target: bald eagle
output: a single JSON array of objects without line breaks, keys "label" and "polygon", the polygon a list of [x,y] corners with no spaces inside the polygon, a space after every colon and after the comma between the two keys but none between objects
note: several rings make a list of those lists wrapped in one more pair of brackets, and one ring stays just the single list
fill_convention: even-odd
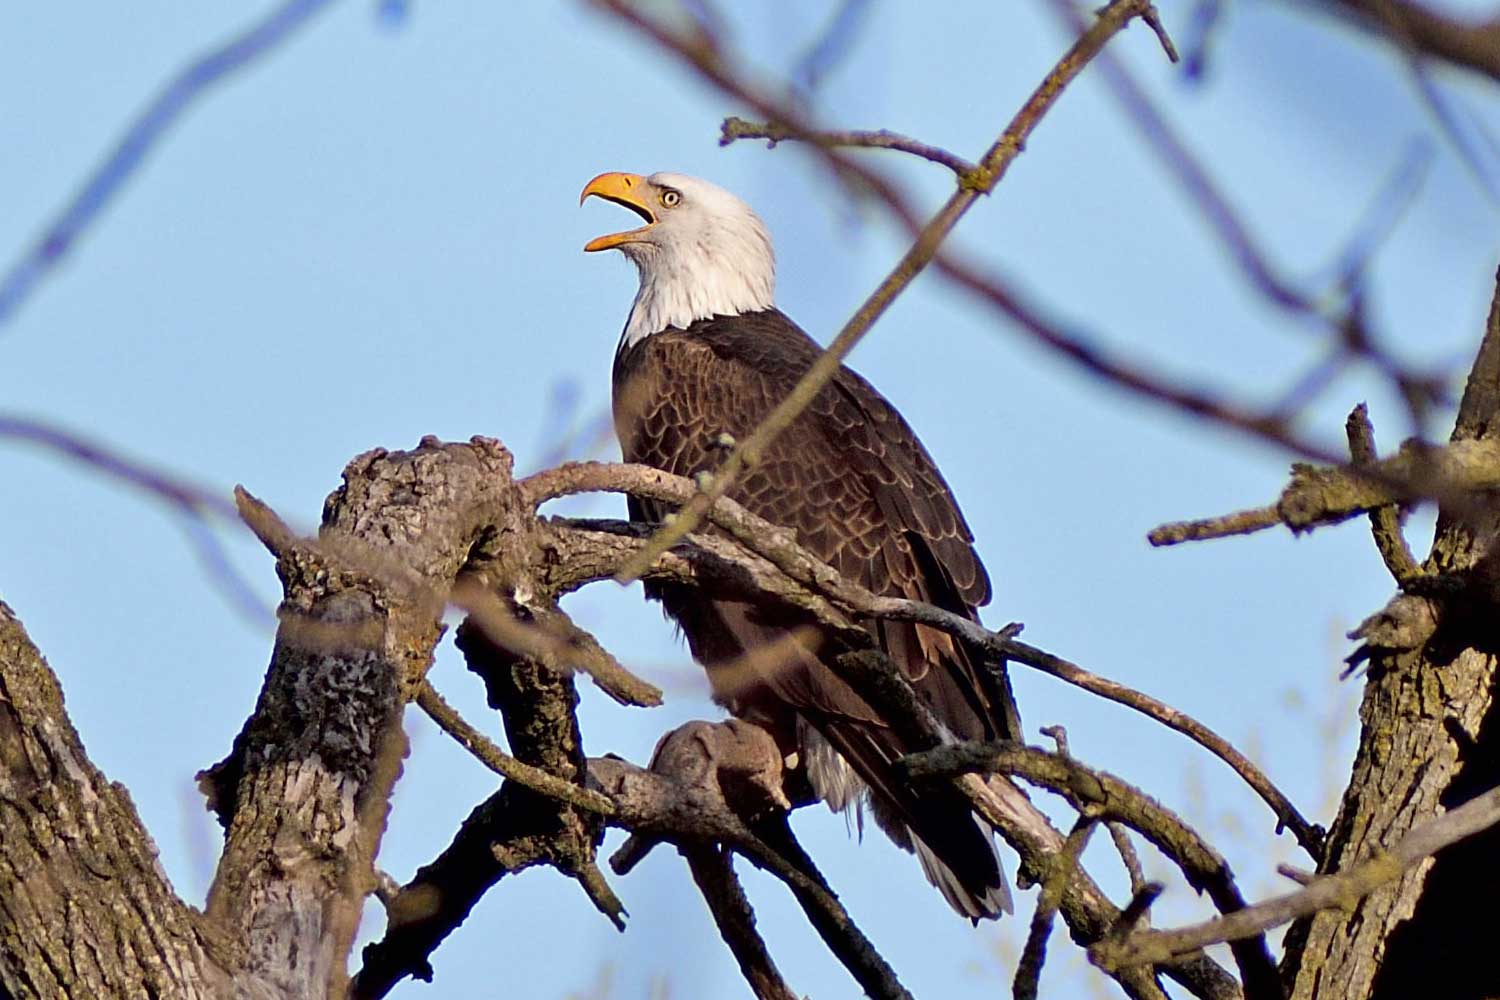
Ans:
[{"label": "bald eagle", "polygon": [[[774,258],[763,222],[740,198],[704,180],[671,173],[604,173],[586,184],[579,203],[594,195],[636,211],[645,225],[589,241],[585,251],[619,249],[636,265],[641,282],[613,360],[613,418],[624,458],[686,477],[712,470],[722,461],[724,436],[746,437],[787,394],[820,353],[819,345],[773,305]],[[646,590],[681,627],[694,657],[706,670],[715,699],[737,717],[763,725],[777,741],[791,768],[803,770],[814,794],[838,812],[868,806],[894,843],[916,854],[927,877],[957,912],[975,921],[1012,911],[1012,901],[990,827],[951,786],[911,787],[891,767],[909,749],[874,708],[820,659],[826,637],[813,618],[739,601],[709,599],[688,588],[651,584]],[[973,619],[990,597],[990,584],[952,491],[905,420],[866,380],[844,366],[729,494],[767,521],[793,529],[799,543],[874,593],[921,600]],[[865,626],[956,739],[1018,738],[1019,724],[1007,680],[945,633],[908,622],[870,621]],[[657,524],[669,511],[658,503],[630,498],[631,520]]]}]

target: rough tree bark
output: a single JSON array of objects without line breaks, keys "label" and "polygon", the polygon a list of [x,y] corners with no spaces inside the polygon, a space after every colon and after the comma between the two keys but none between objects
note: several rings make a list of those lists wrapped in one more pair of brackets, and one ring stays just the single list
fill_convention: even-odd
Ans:
[{"label": "rough tree bark", "polygon": [[5,996],[40,998],[154,996],[209,998],[224,996],[227,978],[211,956],[213,937],[198,914],[177,899],[157,861],[156,851],[123,787],[109,782],[90,762],[66,714],[58,682],[9,607],[0,602],[0,986]]},{"label": "rough tree bark", "polygon": [[[1394,843],[1415,825],[1500,783],[1500,711],[1496,705],[1497,539],[1500,535],[1500,505],[1471,497],[1469,503],[1444,506],[1424,575],[1358,630],[1369,651],[1367,685],[1361,709],[1362,732],[1353,771],[1319,871],[1342,870]],[[1348,910],[1325,911],[1292,927],[1283,973],[1294,1000],[1358,1000],[1432,995],[1459,1000],[1500,995],[1500,965],[1494,957],[1495,922],[1488,910],[1500,885],[1500,834],[1492,829],[1411,869],[1398,883],[1354,903]],[[1498,293],[1463,397],[1452,441],[1500,438],[1500,297]]]}]

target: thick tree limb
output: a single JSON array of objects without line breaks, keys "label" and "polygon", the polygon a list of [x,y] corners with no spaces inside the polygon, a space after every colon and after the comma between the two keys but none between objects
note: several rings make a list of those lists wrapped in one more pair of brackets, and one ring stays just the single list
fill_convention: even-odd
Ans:
[{"label": "thick tree limb", "polygon": [[[586,783],[587,767],[576,711],[578,697],[572,677],[493,643],[481,627],[466,621],[455,637],[470,669],[484,681],[489,704],[500,711],[508,742],[519,760],[581,787]],[[594,855],[603,834],[603,816],[528,791],[520,798],[535,797],[537,809],[552,827],[548,862],[574,879],[599,910],[623,931],[625,909],[598,870]]]},{"label": "thick tree limb", "polygon": [[227,995],[228,969],[239,957],[234,941],[220,937],[175,895],[158,863],[156,848],[122,786],[110,783],[91,763],[67,716],[58,682],[10,608],[0,601],[0,995],[65,1000],[85,996],[167,996],[208,1000]]},{"label": "thick tree limb", "polygon": [[350,986],[350,1000],[378,1000],[406,977],[432,982],[434,975],[430,957],[445,938],[463,922],[484,894],[506,875],[516,873],[546,860],[551,829],[534,824],[532,810],[515,806],[514,800],[521,786],[512,784],[497,792],[471,812],[449,846],[434,861],[424,867],[386,903],[387,929],[381,940],[364,946],[361,967]]},{"label": "thick tree limb", "polygon": [[504,876],[538,864],[548,864],[574,879],[602,912],[623,930],[624,908],[597,869],[593,855],[603,828],[599,813],[615,811],[607,796],[583,786],[585,765],[575,713],[576,693],[570,676],[495,645],[487,629],[470,618],[459,630],[458,643],[470,668],[484,680],[491,706],[500,709],[514,757],[504,754],[424,685],[418,702],[452,736],[507,780],[500,790],[471,812],[448,848],[400,889],[387,907],[387,930],[381,939],[365,947],[362,966],[351,987],[351,1000],[377,1000],[407,977],[432,980],[431,954],[465,919],[485,893]]},{"label": "thick tree limb", "polygon": [[[1383,852],[1429,819],[1500,783],[1500,711],[1495,702],[1497,667],[1493,632],[1497,611],[1492,555],[1500,538],[1500,506],[1492,502],[1441,503],[1437,535],[1425,567],[1433,579],[1451,584],[1433,596],[1403,595],[1362,627],[1367,646],[1356,655],[1369,661],[1360,739],[1351,775],[1319,872],[1345,871]],[[1500,992],[1500,973],[1491,958],[1488,925],[1469,918],[1476,888],[1500,880],[1500,837],[1493,829],[1409,867],[1392,882],[1338,910],[1324,910],[1295,922],[1287,935],[1285,969],[1294,1000],[1313,1000],[1328,983],[1339,983],[1341,1000],[1434,993],[1458,996],[1486,996]],[[1498,290],[1452,434],[1450,451],[1491,447],[1500,433],[1500,294]],[[1439,947],[1446,958],[1439,964],[1430,959]]]},{"label": "thick tree limb", "polygon": [[[264,509],[242,499],[247,517],[276,556],[285,591],[277,640],[260,700],[228,759],[203,777],[227,830],[225,850],[209,896],[207,915],[248,948],[247,960],[234,976],[233,993],[323,997],[344,993],[344,968],[365,896],[376,886],[373,862],[385,824],[389,795],[407,747],[400,723],[405,701],[422,679],[439,635],[442,599],[484,531],[514,508],[510,456],[496,441],[444,446],[428,440],[412,452],[373,451],[354,460],[345,471],[344,484],[328,501],[319,543],[302,545]],[[400,561],[405,577],[379,579],[329,563],[324,550]]]},{"label": "thick tree limb", "polygon": [[799,995],[786,984],[755,927],[755,914],[734,871],[729,853],[712,845],[699,845],[680,849],[727,945],[734,955],[742,973],[758,1000],[800,1000]]}]

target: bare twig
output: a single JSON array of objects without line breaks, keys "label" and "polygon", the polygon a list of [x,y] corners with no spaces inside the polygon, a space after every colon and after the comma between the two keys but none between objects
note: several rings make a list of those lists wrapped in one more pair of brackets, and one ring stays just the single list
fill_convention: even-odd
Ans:
[{"label": "bare twig", "polygon": [[[1212,392],[1182,385],[1180,379],[1112,357],[1096,346],[1096,337],[1055,320],[996,274],[939,252],[931,263],[943,276],[970,292],[1033,339],[1087,373],[1151,401],[1212,421],[1255,439],[1272,443],[1308,459],[1333,464],[1342,460],[1334,451],[1296,436],[1281,416],[1260,414],[1237,405]],[[714,51],[668,29],[640,13],[628,0],[594,0],[595,6],[603,7],[667,51],[676,54],[705,80],[731,98],[751,108],[764,119],[806,135],[818,132],[796,109],[770,99],[749,84]],[[906,200],[882,174],[870,169],[838,147],[812,146],[835,179],[879,200],[914,239],[923,231],[923,225]]]},{"label": "bare twig", "polygon": [[[1028,137],[1065,88],[1116,33],[1148,6],[1144,0],[1114,0],[1055,66],[980,161],[979,166],[919,232],[912,246],[787,395],[748,437],[739,442],[715,472],[704,490],[678,512],[677,517],[618,574],[621,580],[635,579],[651,562],[694,529],[715,500],[726,495],[744,470],[758,461],[766,446],[791,424],[837,372],[843,360],[885,310],[937,254],[941,244],[980,195],[990,193],[1022,149]],[[701,70],[728,79],[713,52],[686,49],[672,33],[644,16],[627,0],[599,0],[600,4],[668,46],[694,57]],[[770,119],[797,133],[815,134],[793,116],[770,115]]]},{"label": "bare twig", "polygon": [[1336,523],[1385,507],[1435,498],[1452,510],[1472,510],[1482,506],[1481,496],[1500,487],[1500,441],[1489,439],[1460,439],[1440,447],[1413,440],[1405,442],[1394,456],[1370,463],[1339,464],[1323,467],[1298,463],[1293,466],[1291,478],[1274,506],[1199,521],[1165,524],[1148,534],[1153,544],[1165,545],[1244,534],[1281,524],[1297,533]]},{"label": "bare twig", "polygon": [[824,77],[836,64],[850,52],[862,21],[872,5],[871,0],[843,0],[830,18],[827,26],[797,61],[790,75],[794,92],[803,101],[809,101]]},{"label": "bare twig", "polygon": [[[1386,504],[1370,510],[1369,515],[1374,540],[1387,568],[1398,585],[1403,589],[1423,574],[1406,542],[1401,528],[1399,506],[1395,504]],[[1378,461],[1373,429],[1366,404],[1359,403],[1346,420],[1346,430],[1352,463],[1355,468],[1366,468],[1376,465]]]},{"label": "bare twig", "polygon": [[1082,813],[1067,838],[1062,849],[1052,860],[1052,869],[1044,881],[1014,978],[1013,993],[1014,1000],[1036,1000],[1039,992],[1039,982],[1048,941],[1064,889],[1072,879],[1082,854],[1097,824],[1097,818]]},{"label": "bare twig", "polygon": [[[1273,303],[1295,312],[1318,314],[1319,304],[1283,280],[1273,269],[1266,253],[1262,251],[1225,196],[1122,64],[1105,53],[1099,64],[1113,91],[1147,140],[1195,203],[1255,286]],[[1075,31],[1083,29],[1083,15],[1067,0],[1054,0],[1052,5],[1060,20]]]},{"label": "bare twig", "polygon": [[614,813],[614,805],[607,796],[556,776],[542,769],[523,762],[507,754],[466,720],[425,680],[417,693],[416,702],[431,719],[478,760],[496,774],[552,798],[607,817]]},{"label": "bare twig", "polygon": [[971,176],[976,169],[975,164],[947,150],[886,129],[875,130],[825,131],[806,133],[785,128],[774,123],[755,123],[732,115],[721,123],[720,146],[727,146],[738,140],[765,139],[770,148],[783,141],[803,141],[825,146],[882,149],[905,152],[944,166],[951,170],[961,179]]},{"label": "bare twig", "polygon": [[1408,868],[1448,846],[1500,823],[1500,789],[1492,789],[1441,816],[1415,827],[1391,849],[1345,871],[1317,878],[1307,887],[1204,923],[1178,929],[1138,932],[1121,941],[1101,942],[1091,949],[1091,958],[1105,969],[1160,960],[1220,942],[1232,942],[1320,910],[1345,907],[1400,877]]},{"label": "bare twig", "polygon": [[[1317,319],[1332,341],[1355,356],[1367,361],[1399,387],[1408,399],[1418,399],[1428,387],[1428,380],[1412,377],[1399,363],[1377,347],[1368,330],[1357,292],[1357,283],[1345,278],[1336,285],[1337,297],[1315,295],[1298,288],[1280,274],[1210,174],[1118,58],[1105,51],[1099,60],[1099,68],[1122,107],[1226,247],[1251,284],[1271,303],[1292,314]],[[1084,19],[1070,0],[1054,0],[1053,6],[1062,21],[1081,31]],[[1344,255],[1350,260],[1361,260],[1363,247],[1356,247]]]},{"label": "bare twig", "polygon": [[1121,912],[1112,937],[1118,937],[1135,929],[1146,916],[1151,906],[1165,891],[1165,886],[1161,883],[1152,881],[1145,883],[1133,891],[1132,897],[1128,904]]},{"label": "bare twig", "polygon": [[1275,504],[1204,519],[1162,524],[1148,533],[1148,540],[1154,546],[1167,546],[1188,542],[1248,534],[1281,524],[1282,520]]},{"label": "bare twig", "polygon": [[285,0],[253,25],[208,52],[178,72],[130,124],[118,142],[30,249],[0,279],[0,325],[10,319],[38,282],[51,272],[173,125],[212,86],[273,50],[329,4],[329,0]]},{"label": "bare twig", "polygon": [[451,603],[467,612],[476,626],[481,627],[492,642],[557,670],[581,669],[607,694],[620,704],[649,707],[661,704],[662,696],[660,689],[630,672],[591,635],[554,604],[531,609],[531,620],[521,621],[503,601],[487,588],[461,578],[448,596]]},{"label": "bare twig", "polygon": [[1139,893],[1147,883],[1139,855],[1131,841],[1128,829],[1118,821],[1107,822],[1107,828],[1129,876],[1132,893]]},{"label": "bare twig", "polygon": [[1434,158],[1433,145],[1424,139],[1410,141],[1403,154],[1368,205],[1340,252],[1329,268],[1329,274],[1336,288],[1352,288],[1358,284],[1376,249],[1385,242],[1420,193]]},{"label": "bare twig", "polygon": [[[765,602],[785,602],[808,611],[843,635],[857,648],[859,637],[869,635],[825,600],[809,593],[762,558],[748,553],[732,541],[716,535],[694,535],[691,543],[664,555],[650,572],[651,578],[691,583],[711,594],[736,595]],[[587,579],[607,579],[622,559],[621,550],[638,548],[645,534],[641,526],[618,522],[553,521],[554,538],[541,544],[549,566],[556,567],[560,577],[542,581],[544,586],[576,587]],[[1049,858],[1061,848],[1064,838],[1035,807],[1022,797],[1014,814],[1001,819],[1008,838],[1022,856],[1022,871],[1034,882],[1045,880]],[[1085,872],[1080,871],[1065,895],[1061,909],[1075,937],[1090,941],[1106,933],[1119,913]],[[1198,955],[1159,970],[1187,986],[1195,995],[1220,1000],[1237,1000],[1241,994],[1232,977],[1207,956]],[[1119,978],[1129,996],[1157,1000],[1163,996],[1150,970],[1130,970]],[[611,862],[617,871],[637,860],[655,837],[648,829],[639,832]],[[602,474],[611,467],[592,467],[590,475]],[[628,467],[615,467],[615,473],[636,471]],[[677,480],[685,490],[693,488],[687,480]],[[703,836],[714,838],[712,831],[700,830]],[[542,484],[539,476],[530,485]],[[887,663],[885,673],[895,670]],[[560,481],[549,477],[555,487]]]},{"label": "bare twig", "polygon": [[18,440],[58,453],[159,498],[195,517],[215,515],[231,523],[238,523],[238,510],[225,493],[194,484],[185,478],[127,458],[112,448],[44,421],[12,414],[0,414],[0,437]]},{"label": "bare twig", "polygon": [[[1064,887],[1057,905],[1065,917],[1075,940],[1088,941],[1102,937],[1118,924],[1119,913],[1080,865],[1059,866],[1057,859],[1066,850],[1066,840],[1010,780],[965,773],[951,774],[957,789],[966,794],[973,806],[1021,856],[1022,876],[1043,884],[1053,878],[1063,879]],[[905,678],[884,654],[872,650],[836,656],[830,665],[866,698],[909,746],[930,748],[928,752],[910,754],[900,764],[941,755],[953,749],[939,723]],[[1157,967],[1139,966],[1111,972],[1123,990],[1134,1000],[1166,1000],[1156,976],[1158,972],[1171,976],[1199,996],[1240,996],[1238,986],[1226,988],[1224,971],[1203,955],[1182,964]],[[1103,816],[1108,809],[1080,794],[1069,798],[1081,815]]]}]

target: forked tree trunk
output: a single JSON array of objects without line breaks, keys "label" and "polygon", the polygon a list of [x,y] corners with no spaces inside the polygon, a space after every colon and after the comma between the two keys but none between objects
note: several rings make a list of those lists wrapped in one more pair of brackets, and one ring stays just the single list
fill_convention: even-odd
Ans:
[{"label": "forked tree trunk", "polygon": [[[1400,595],[1370,630],[1373,649],[1361,711],[1362,731],[1352,776],[1331,834],[1321,871],[1340,870],[1392,844],[1415,825],[1500,783],[1500,709],[1496,703],[1497,650],[1500,646],[1500,556],[1494,545],[1500,534],[1500,504],[1491,501],[1442,510],[1428,563],[1430,596]],[[1500,892],[1500,829],[1494,828],[1410,869],[1398,882],[1359,901],[1348,910],[1325,911],[1292,928],[1283,969],[1294,1000],[1410,1000],[1475,1000],[1500,996],[1500,927],[1494,911]],[[1500,437],[1500,298],[1498,294],[1463,397],[1452,440]]]}]

